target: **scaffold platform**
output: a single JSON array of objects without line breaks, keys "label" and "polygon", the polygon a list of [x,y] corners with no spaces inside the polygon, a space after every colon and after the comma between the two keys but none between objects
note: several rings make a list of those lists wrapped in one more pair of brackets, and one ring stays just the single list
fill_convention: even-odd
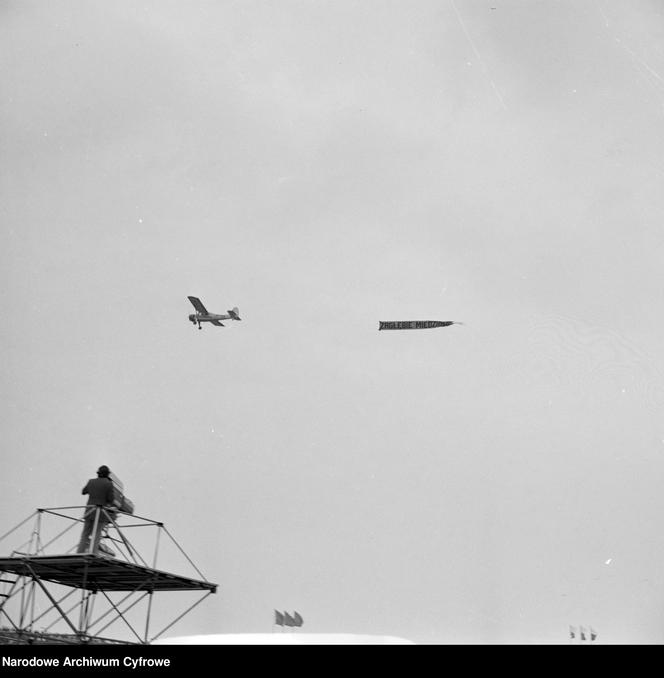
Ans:
[{"label": "scaffold platform", "polygon": [[36,577],[42,580],[90,591],[102,590],[111,591],[161,591],[206,590],[216,594],[217,585],[209,582],[177,575],[107,556],[91,554],[72,554],[55,556],[32,556],[28,555],[8,558],[0,558],[0,571],[26,577]]}]

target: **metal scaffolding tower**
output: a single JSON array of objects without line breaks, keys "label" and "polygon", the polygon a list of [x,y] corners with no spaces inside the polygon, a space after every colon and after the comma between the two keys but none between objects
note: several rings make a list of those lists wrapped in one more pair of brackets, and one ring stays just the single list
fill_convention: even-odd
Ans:
[{"label": "metal scaffolding tower", "polygon": [[[0,557],[0,625],[10,629],[14,642],[87,643],[109,642],[135,644],[150,644],[218,588],[206,579],[161,522],[101,507],[96,508],[94,530],[100,529],[101,537],[96,547],[93,537],[86,552],[78,553],[71,540],[73,528],[82,525],[81,506],[40,509],[0,537],[0,541],[32,524],[29,538],[8,557]],[[193,591],[198,599],[155,634],[151,634],[150,623],[155,593]],[[157,568],[157,558],[165,542],[172,546],[199,578],[165,572]],[[113,625],[122,626],[132,640],[115,639],[102,634]],[[152,542],[152,554],[146,559],[144,555]],[[142,628],[133,620],[139,614]]]}]

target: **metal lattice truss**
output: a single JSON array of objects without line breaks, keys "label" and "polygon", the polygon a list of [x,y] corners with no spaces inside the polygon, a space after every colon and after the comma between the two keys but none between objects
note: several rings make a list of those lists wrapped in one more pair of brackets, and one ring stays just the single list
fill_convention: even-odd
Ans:
[{"label": "metal lattice truss", "polygon": [[[33,522],[29,538],[8,557],[0,557],[0,627],[4,626],[25,642],[32,642],[47,635],[51,642],[75,643],[90,642],[121,642],[147,644],[153,641],[217,589],[217,585],[207,581],[162,523],[99,506],[95,508],[77,506],[39,509],[0,538],[0,542]],[[154,635],[149,631],[155,593],[193,591],[198,599]],[[157,562],[164,534],[200,579],[158,570]],[[91,512],[89,519],[93,525],[88,547],[81,553],[72,542],[72,530],[85,522],[80,516],[81,508]],[[114,625],[123,627],[131,640],[119,640],[102,635]],[[145,557],[151,541],[151,557]]]}]

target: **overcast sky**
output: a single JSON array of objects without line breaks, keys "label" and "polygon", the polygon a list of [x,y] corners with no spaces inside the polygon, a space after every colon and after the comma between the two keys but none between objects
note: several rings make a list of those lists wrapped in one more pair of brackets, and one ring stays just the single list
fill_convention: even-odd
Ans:
[{"label": "overcast sky", "polygon": [[[424,643],[567,643],[569,625],[593,626],[602,643],[663,642],[664,381],[662,265],[664,261],[664,7],[653,0],[423,0],[195,1],[5,0],[0,5],[0,304],[2,472],[0,476],[0,533],[41,507],[77,504],[84,483],[103,462],[121,477],[139,515],[162,521],[219,591],[182,620],[171,634],[270,632],[274,608],[301,613],[305,631],[393,635]],[[242,322],[196,330],[186,295],[198,295],[212,312],[239,306]],[[379,320],[463,320],[463,327],[378,333]]]}]

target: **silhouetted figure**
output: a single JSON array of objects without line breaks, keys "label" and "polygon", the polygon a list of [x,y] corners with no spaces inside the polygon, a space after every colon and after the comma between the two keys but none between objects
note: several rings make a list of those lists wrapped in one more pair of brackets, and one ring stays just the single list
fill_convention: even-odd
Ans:
[{"label": "silhouetted figure", "polygon": [[90,479],[82,490],[82,494],[88,494],[87,506],[84,515],[84,526],[76,553],[85,553],[89,551],[91,536],[94,530],[92,553],[97,553],[102,532],[105,527],[110,521],[108,512],[114,509],[112,505],[114,497],[113,484],[109,477],[110,471],[107,466],[101,465],[97,471],[97,478]]}]

